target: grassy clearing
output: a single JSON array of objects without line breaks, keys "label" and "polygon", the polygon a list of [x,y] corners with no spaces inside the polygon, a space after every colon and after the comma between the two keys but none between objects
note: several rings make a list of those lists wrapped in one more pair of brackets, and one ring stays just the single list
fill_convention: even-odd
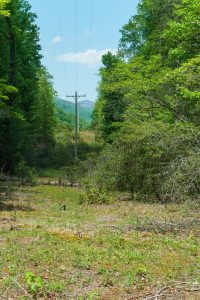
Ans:
[{"label": "grassy clearing", "polygon": [[[185,205],[169,205],[147,204],[128,202],[117,202],[109,206],[87,205],[80,205],[79,198],[82,192],[78,189],[43,186],[29,188],[25,188],[5,201],[4,210],[0,210],[0,299],[89,299],[145,299],[145,295],[155,292],[160,287],[179,281],[180,284],[184,282],[197,283],[200,279],[198,268],[200,260],[199,251],[199,242],[198,211],[190,209]],[[199,299],[198,291],[190,293],[186,291],[183,298],[176,299]],[[66,211],[59,210],[62,205],[66,205]],[[172,288],[170,294],[176,290]]]},{"label": "grassy clearing", "polygon": [[50,169],[41,169],[37,170],[37,172],[41,178],[46,178],[51,179],[49,178],[58,179],[60,176],[61,178],[66,175],[64,174],[66,173],[64,169],[54,169],[48,168]]}]

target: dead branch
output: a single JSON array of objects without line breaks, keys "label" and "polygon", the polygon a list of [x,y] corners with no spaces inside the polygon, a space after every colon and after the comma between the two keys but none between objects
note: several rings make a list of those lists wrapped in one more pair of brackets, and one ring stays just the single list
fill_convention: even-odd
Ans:
[{"label": "dead branch", "polygon": [[2,167],[1,169],[0,176],[1,177],[3,173],[3,171],[6,165],[6,162],[5,162]]},{"label": "dead branch", "polygon": [[164,291],[170,288],[169,286],[165,286],[163,287],[157,291],[156,295],[154,295],[144,299],[145,300],[147,300],[156,299],[162,295]]},{"label": "dead branch", "polygon": [[10,276],[6,273],[2,271],[1,270],[2,275],[6,276],[8,278],[18,286],[25,294],[28,298],[28,299],[33,300],[35,299],[27,292],[27,291],[16,279]]}]

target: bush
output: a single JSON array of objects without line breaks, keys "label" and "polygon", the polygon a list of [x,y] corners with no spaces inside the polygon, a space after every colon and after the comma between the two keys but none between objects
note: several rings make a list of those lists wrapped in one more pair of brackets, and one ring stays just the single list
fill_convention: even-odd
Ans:
[{"label": "bush", "polygon": [[19,162],[17,167],[16,170],[16,174],[19,179],[20,179],[22,184],[26,184],[26,183],[30,184],[34,184],[36,179],[36,177],[34,169],[27,166],[25,162],[23,160]]},{"label": "bush", "polygon": [[185,157],[179,157],[170,164],[167,174],[166,178],[167,178],[164,186],[166,193],[172,195],[177,199],[181,199],[193,201],[200,204],[200,153],[199,149],[194,149]]},{"label": "bush", "polygon": [[90,181],[87,181],[85,184],[85,191],[83,195],[81,197],[81,203],[94,204],[111,204],[113,201],[113,197],[106,191],[93,186]]},{"label": "bush", "polygon": [[199,161],[199,146],[200,142],[199,129],[193,126],[184,123],[171,124],[167,124],[160,122],[142,122],[138,123],[126,123],[119,134],[115,139],[112,145],[108,145],[99,158],[97,164],[96,168],[93,173],[91,182],[93,187],[105,191],[117,191],[130,192],[133,199],[134,197],[151,201],[156,199],[159,202],[163,203],[168,201],[183,200],[184,196],[192,197],[196,197],[199,189],[199,174],[200,170]]}]

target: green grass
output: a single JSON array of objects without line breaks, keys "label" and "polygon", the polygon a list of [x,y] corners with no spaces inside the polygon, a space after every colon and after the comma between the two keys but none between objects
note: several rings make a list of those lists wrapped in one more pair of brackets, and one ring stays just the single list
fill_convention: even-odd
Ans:
[{"label": "green grass", "polygon": [[65,174],[66,173],[64,169],[63,168],[59,169],[55,169],[47,168],[45,169],[38,169],[37,172],[38,176],[42,177],[42,178],[44,177],[49,179],[49,178],[58,180],[59,176],[60,177],[62,178]]},{"label": "green grass", "polygon": [[[43,186],[26,188],[14,199],[5,201],[8,206],[11,202],[18,207],[17,211],[0,211],[0,290],[2,294],[2,299],[7,299],[11,296],[16,299],[56,299],[128,299],[128,297],[142,294],[150,288],[178,280],[182,281],[195,282],[199,280],[198,266],[199,260],[199,230],[193,227],[177,230],[171,229],[161,232],[154,230],[148,230],[148,225],[155,219],[162,221],[171,220],[178,222],[198,217],[198,211],[189,209],[184,205],[172,205],[164,206],[160,205],[125,202],[117,202],[111,205],[80,205],[79,199],[82,191],[78,189]],[[60,207],[66,204],[66,211],[61,211]],[[138,230],[141,225],[147,229]]]}]

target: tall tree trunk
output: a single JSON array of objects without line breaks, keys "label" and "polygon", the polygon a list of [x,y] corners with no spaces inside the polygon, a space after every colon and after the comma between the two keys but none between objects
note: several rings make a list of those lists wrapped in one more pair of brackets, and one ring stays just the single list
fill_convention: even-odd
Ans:
[{"label": "tall tree trunk", "polygon": [[12,29],[12,25],[11,21],[9,17],[6,17],[6,21],[8,26],[9,38],[10,56],[9,74],[9,80],[8,80],[10,85],[15,86],[16,81],[15,74],[15,63],[16,59],[15,54],[16,51],[15,50],[16,45],[15,40],[15,36]]}]

